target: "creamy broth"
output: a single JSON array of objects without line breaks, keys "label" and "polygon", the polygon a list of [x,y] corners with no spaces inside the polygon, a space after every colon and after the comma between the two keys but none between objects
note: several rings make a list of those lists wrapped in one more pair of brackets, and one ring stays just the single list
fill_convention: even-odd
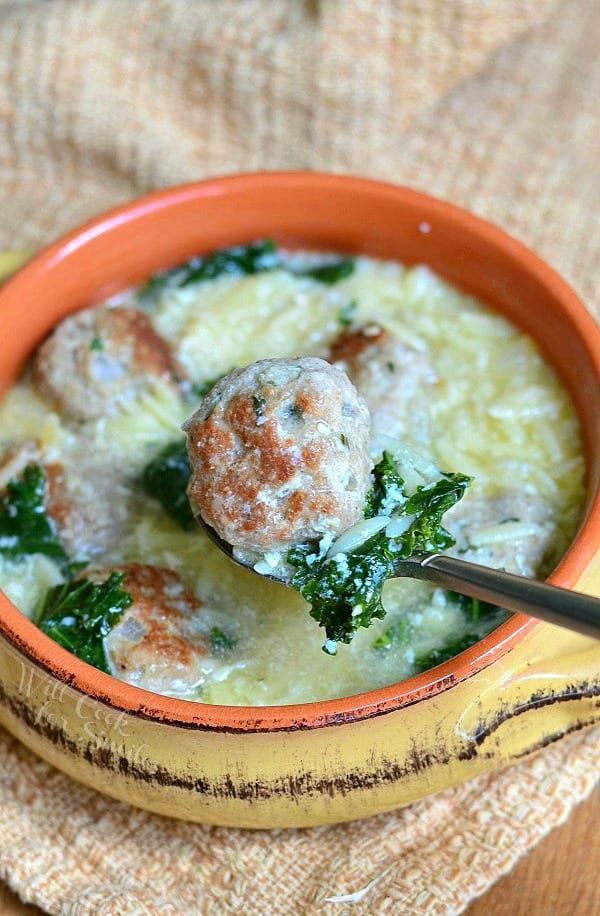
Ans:
[{"label": "creamy broth", "polygon": [[[428,359],[435,377],[425,401],[431,441],[408,442],[445,470],[473,475],[474,481],[460,508],[464,516],[508,490],[543,502],[550,512],[541,528],[512,529],[514,537],[545,537],[549,544],[535,573],[546,574],[572,539],[581,513],[584,473],[581,439],[575,411],[554,372],[543,360],[533,342],[505,320],[437,278],[426,267],[411,268],[363,257],[356,260],[354,273],[331,286],[280,269],[243,277],[226,276],[178,289],[165,288],[145,310],[157,331],[167,340],[192,383],[199,385],[261,358],[305,355],[324,356],[343,324],[361,325],[374,320]],[[384,586],[385,619],[362,631],[333,658],[322,652],[323,635],[299,594],[234,565],[198,531],[183,531],[154,501],[145,496],[138,482],[145,466],[164,445],[182,437],[180,425],[193,411],[198,400],[160,382],[108,416],[78,424],[67,420],[37,392],[27,374],[7,395],[0,409],[0,452],[19,442],[36,439],[45,462],[62,462],[68,474],[77,475],[87,453],[101,461],[127,469],[131,486],[131,508],[119,543],[94,559],[106,566],[136,562],[172,568],[204,605],[198,626],[208,634],[218,627],[236,645],[206,662],[205,681],[184,697],[210,703],[256,705],[304,702],[350,695],[404,679],[414,673],[419,658],[475,630],[480,637],[499,622],[495,616],[472,623],[457,600],[425,583],[395,579]],[[46,589],[62,579],[58,566],[45,556],[9,559],[0,557],[0,585],[21,611],[30,616]],[[466,557],[484,562],[486,545],[510,540],[511,525],[520,524],[517,510],[482,526],[480,542],[462,549]],[[114,300],[116,304],[139,306],[138,292],[130,291]],[[389,630],[398,632],[401,619],[402,637],[390,645]],[[93,481],[81,485],[95,499]]]}]

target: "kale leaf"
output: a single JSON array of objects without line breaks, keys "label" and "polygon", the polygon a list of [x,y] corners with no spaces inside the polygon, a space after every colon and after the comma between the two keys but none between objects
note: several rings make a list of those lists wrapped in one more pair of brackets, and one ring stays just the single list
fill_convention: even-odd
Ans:
[{"label": "kale leaf", "polygon": [[390,548],[392,542],[381,533],[348,554],[340,554],[329,562],[324,558],[319,558],[318,547],[313,544],[301,545],[288,550],[287,562],[295,568],[291,583],[311,605],[311,615],[326,631],[326,640],[323,648],[328,654],[336,655],[338,642],[350,643],[358,627],[368,627],[374,619],[384,617],[386,612],[381,601],[381,595],[384,583],[393,571],[396,557]]},{"label": "kale leaf", "polygon": [[501,609],[497,606],[476,598],[471,597],[457,593],[448,591],[446,594],[449,600],[460,607],[467,618],[472,623],[477,623],[481,620],[487,619],[494,616]]},{"label": "kale leaf", "polygon": [[407,645],[410,639],[412,630],[409,622],[406,617],[400,617],[379,637],[373,643],[372,648],[379,652]]},{"label": "kale leaf", "polygon": [[441,664],[449,660],[473,645],[482,637],[477,633],[472,631],[464,634],[462,636],[452,640],[442,646],[422,655],[416,657],[415,662],[416,674]]},{"label": "kale leaf", "polygon": [[444,473],[438,481],[423,487],[418,487],[416,492],[404,503],[401,514],[407,516],[414,516],[414,520],[407,532],[399,538],[400,544],[399,557],[403,558],[447,549],[455,543],[454,538],[441,525],[441,517],[462,498],[472,479],[465,475],[453,473]]},{"label": "kale leaf", "polygon": [[172,442],[165,446],[145,468],[142,475],[142,484],[145,491],[148,495],[158,500],[168,515],[172,518],[185,530],[192,530],[195,526],[194,518],[187,495],[187,487],[191,473],[185,439]]},{"label": "kale leaf", "polygon": [[438,665],[449,660],[476,643],[483,637],[509,619],[511,615],[508,611],[483,601],[452,592],[446,592],[449,600],[459,605],[466,617],[470,628],[461,636],[450,639],[447,643],[415,658],[415,667],[417,673]]},{"label": "kale leaf", "polygon": [[192,258],[187,265],[187,275],[177,284],[184,287],[196,283],[213,279],[224,274],[239,276],[250,275],[274,269],[279,266],[279,258],[276,244],[271,240],[253,242],[246,246],[240,246],[219,250],[203,258]]},{"label": "kale leaf", "polygon": [[393,457],[389,452],[384,451],[381,459],[373,469],[373,486],[367,495],[365,507],[365,517],[368,518],[380,515],[389,515],[396,509],[406,502],[407,498],[404,492],[404,483]]},{"label": "kale leaf", "polygon": [[133,602],[132,596],[121,587],[124,577],[123,573],[112,572],[105,581],[97,584],[88,579],[70,580],[50,589],[36,615],[35,621],[41,630],[62,646],[83,660],[105,672],[110,673],[103,642],[105,638],[118,621],[123,613]]},{"label": "kale leaf", "polygon": [[355,267],[355,263],[353,259],[341,258],[324,264],[302,269],[296,269],[292,272],[297,276],[308,277],[327,285],[332,285],[350,276],[354,271]]},{"label": "kale leaf", "polygon": [[329,654],[336,654],[338,642],[349,643],[360,627],[368,627],[374,619],[383,618],[386,613],[382,603],[382,590],[387,578],[393,575],[398,560],[448,548],[454,543],[453,537],[441,526],[441,516],[463,496],[471,480],[463,474],[441,474],[435,482],[419,487],[413,495],[407,497],[400,471],[388,453],[374,469],[374,486],[367,499],[365,515],[386,514],[394,510],[397,517],[406,517],[408,527],[399,535],[389,538],[383,529],[351,551],[327,557],[320,553],[318,544],[311,542],[290,548],[286,559],[294,569],[290,584],[297,589],[311,606],[311,615],[325,629],[326,639],[323,649]]},{"label": "kale leaf", "polygon": [[45,508],[47,477],[43,467],[31,462],[25,468],[22,474],[8,483],[5,492],[0,498],[0,554],[10,557],[16,557],[32,554],[44,554],[64,567],[68,562],[68,557],[58,538],[55,523],[48,515]]},{"label": "kale leaf", "polygon": [[287,269],[296,276],[308,277],[330,286],[354,272],[354,259],[341,258],[310,267],[304,268],[288,267],[285,261],[280,256],[275,242],[269,239],[256,241],[243,246],[236,246],[215,251],[203,257],[195,257],[173,268],[154,274],[138,292],[141,305],[152,306],[158,297],[166,288],[183,288],[193,284],[209,281],[223,275],[238,276],[251,275],[280,268]]},{"label": "kale leaf", "polygon": [[253,242],[245,246],[238,246],[218,250],[204,257],[194,257],[177,267],[157,273],[151,277],[139,293],[141,304],[151,305],[165,288],[181,288],[189,285],[214,279],[222,275],[239,276],[250,275],[278,268],[280,260],[275,242],[271,240]]}]

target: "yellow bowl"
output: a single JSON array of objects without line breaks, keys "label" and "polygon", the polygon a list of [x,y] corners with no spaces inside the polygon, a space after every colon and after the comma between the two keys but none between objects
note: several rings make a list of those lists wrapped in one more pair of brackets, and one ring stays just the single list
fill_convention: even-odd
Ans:
[{"label": "yellow bowl", "polygon": [[[512,762],[572,732],[600,720],[600,646],[596,641],[518,615],[455,659],[407,681],[354,697],[298,706],[262,708],[218,707],[160,697],[125,684],[88,666],[51,641],[5,599],[0,599],[0,722],[43,758],[82,782],[115,797],[159,813],[209,823],[250,827],[303,826],[358,818],[405,804],[460,781]],[[343,250],[424,263],[498,310],[535,337],[561,375],[577,407],[585,434],[589,473],[586,518],[571,549],[550,579],[557,584],[600,595],[600,508],[598,496],[600,453],[595,424],[600,413],[600,332],[572,291],[536,256],[496,228],[448,204],[409,190],[356,179],[298,173],[241,176],[157,192],[94,221],[39,254],[0,290],[0,384],[5,388],[16,378],[28,354],[60,317],[143,279],[152,272],[208,250],[267,236],[292,245]],[[19,255],[0,255],[0,270],[6,273],[18,266]]]}]

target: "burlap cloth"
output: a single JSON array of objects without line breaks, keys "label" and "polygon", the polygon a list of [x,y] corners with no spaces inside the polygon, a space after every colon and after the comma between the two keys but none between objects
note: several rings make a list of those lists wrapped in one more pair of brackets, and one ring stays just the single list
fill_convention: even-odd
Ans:
[{"label": "burlap cloth", "polygon": [[[380,0],[249,0],[218,2],[174,0],[0,0],[0,248],[37,247],[92,214],[148,189],[209,175],[265,168],[311,168],[368,175],[412,185],[453,200],[505,226],[558,268],[593,308],[597,306],[600,242],[594,220],[598,212],[598,119],[594,107],[600,97],[599,14],[593,0]],[[598,730],[566,739],[522,764],[442,793],[402,811],[346,826],[264,834],[187,825],[142,813],[77,786],[0,733],[0,875],[21,896],[54,913],[148,914],[161,913],[457,913],[486,889],[591,791],[598,768]]]}]

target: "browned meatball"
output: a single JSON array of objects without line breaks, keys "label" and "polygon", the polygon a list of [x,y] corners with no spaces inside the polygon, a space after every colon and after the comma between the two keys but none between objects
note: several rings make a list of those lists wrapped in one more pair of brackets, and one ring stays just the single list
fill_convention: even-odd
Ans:
[{"label": "browned meatball", "polygon": [[205,521],[228,543],[243,550],[278,551],[292,544],[345,530],[362,516],[366,494],[370,486],[369,415],[365,403],[344,373],[318,358],[261,360],[222,379],[202,402],[199,410],[185,423],[192,474],[188,493],[198,505]]},{"label": "browned meatball", "polygon": [[380,325],[373,322],[355,330],[344,331],[333,343],[330,348],[329,359],[347,374],[366,401],[371,413],[373,438],[383,435],[404,440],[418,446],[424,446],[429,440],[429,424],[427,412],[427,390],[436,377],[424,354],[402,342]]},{"label": "browned meatball", "polygon": [[121,587],[131,595],[133,602],[105,639],[105,649],[113,674],[129,683],[158,693],[174,695],[189,693],[204,682],[210,650],[209,638],[199,628],[202,606],[200,601],[185,587],[176,573],[167,569],[146,565],[133,564],[122,567],[97,567],[81,574],[97,582],[104,581],[113,571],[125,573],[125,578]]},{"label": "browned meatball", "polygon": [[113,410],[120,401],[136,395],[154,378],[170,382],[175,379],[175,366],[167,342],[155,332],[147,316],[135,309],[98,306],[77,313],[63,320],[36,352],[33,368],[35,381],[42,393],[55,402],[65,415],[80,421],[96,419]]},{"label": "browned meatball", "polygon": [[492,496],[479,496],[471,492],[445,515],[444,524],[456,539],[456,545],[450,552],[474,563],[503,569],[509,572],[532,577],[540,572],[556,542],[557,531],[551,505],[540,496],[527,494],[516,490],[505,489]]},{"label": "browned meatball", "polygon": [[36,441],[27,441],[9,449],[0,460],[0,493],[5,490],[9,481],[20,476],[28,464],[38,464],[46,474],[45,510],[55,524],[58,537],[70,558],[74,560],[89,559],[118,543],[123,534],[129,515],[132,498],[130,489],[119,468],[94,465],[93,456],[88,459],[80,458],[76,472],[70,473],[62,462],[46,462]]}]

